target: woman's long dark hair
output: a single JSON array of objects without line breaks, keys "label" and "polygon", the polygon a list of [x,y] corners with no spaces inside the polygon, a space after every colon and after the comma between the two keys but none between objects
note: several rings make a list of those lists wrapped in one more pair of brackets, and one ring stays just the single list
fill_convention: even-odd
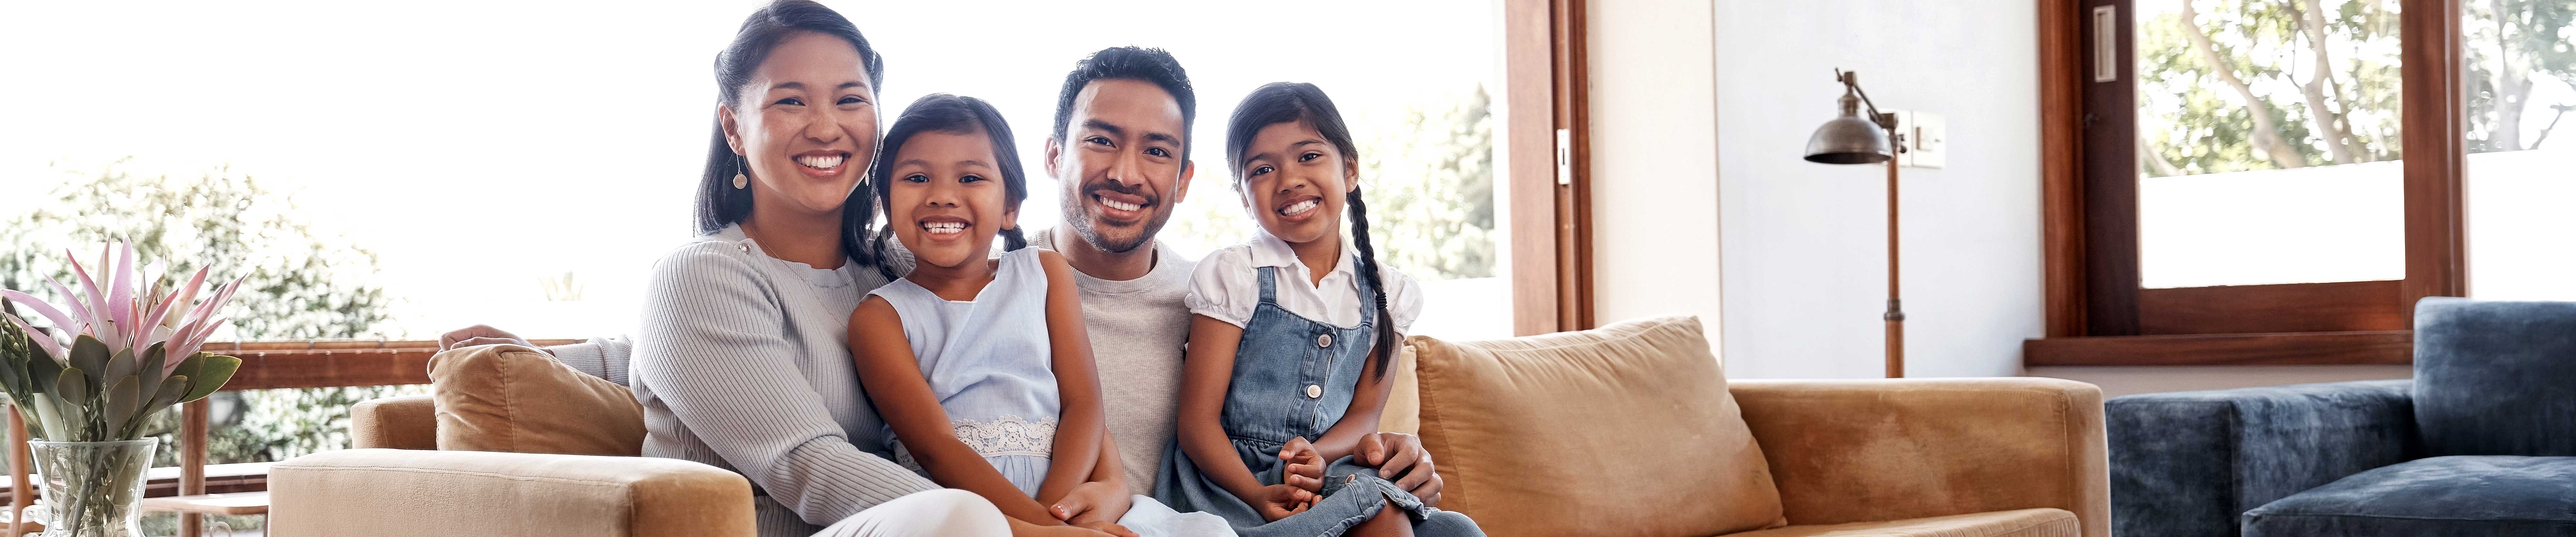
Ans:
[{"label": "woman's long dark hair", "polygon": [[[922,97],[908,106],[880,141],[880,159],[893,159],[911,138],[925,132],[986,135],[994,151],[995,167],[1005,188],[1006,202],[1013,207],[1021,205],[1028,195],[1025,177],[1011,130],[1000,113],[987,102],[976,98],[940,93]],[[889,197],[892,169],[890,165],[873,165],[869,174],[873,198],[878,204],[891,207]],[[876,259],[885,259],[894,224],[890,223],[878,231],[865,250]],[[1027,246],[1021,230],[1015,226],[1000,232],[1007,251],[1016,251]],[[877,264],[878,270],[890,280],[898,278],[890,264]]]},{"label": "woman's long dark hair", "polygon": [[[852,22],[835,11],[811,0],[778,0],[754,12],[744,22],[730,45],[717,55],[714,64],[720,106],[737,106],[756,69],[780,43],[802,31],[840,38],[854,47],[861,59],[872,92],[882,92],[883,61]],[[710,148],[695,205],[696,234],[710,234],[746,219],[754,207],[749,190],[732,188],[732,177],[749,172],[746,162],[728,145],[720,117],[715,121]],[[845,203],[841,241],[848,255],[866,265],[881,265],[880,259],[859,247],[875,217],[875,210],[865,193],[855,189]]]},{"label": "woman's long dark hair", "polygon": [[[1245,154],[1252,139],[1262,128],[1283,123],[1302,122],[1311,127],[1339,152],[1345,165],[1358,162],[1359,157],[1352,136],[1334,104],[1317,86],[1307,83],[1274,82],[1257,88],[1236,107],[1228,123],[1227,159],[1237,178],[1236,188],[1242,187]],[[1353,186],[1345,196],[1351,231],[1350,239],[1358,251],[1357,273],[1373,290],[1375,334],[1372,351],[1379,359],[1374,374],[1382,378],[1396,359],[1394,349],[1396,336],[1387,304],[1387,291],[1371,240],[1367,210],[1360,188]]]}]

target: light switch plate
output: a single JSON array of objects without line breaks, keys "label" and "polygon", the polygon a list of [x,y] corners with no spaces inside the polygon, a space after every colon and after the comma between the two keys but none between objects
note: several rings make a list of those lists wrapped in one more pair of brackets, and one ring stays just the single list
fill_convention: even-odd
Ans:
[{"label": "light switch plate", "polygon": [[1898,119],[1898,132],[1904,136],[1905,151],[1898,156],[1901,167],[1942,168],[1946,165],[1946,120],[1941,114],[1911,111],[1894,111]]}]

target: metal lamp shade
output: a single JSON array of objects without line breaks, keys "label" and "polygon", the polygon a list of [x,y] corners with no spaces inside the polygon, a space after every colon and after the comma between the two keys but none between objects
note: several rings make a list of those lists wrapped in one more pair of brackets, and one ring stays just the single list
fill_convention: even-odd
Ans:
[{"label": "metal lamp shade", "polygon": [[1815,131],[1807,145],[1805,160],[1813,162],[1831,164],[1868,164],[1884,162],[1892,158],[1890,141],[1885,131],[1878,125],[1851,112],[1847,105],[1845,114],[1824,124]]}]

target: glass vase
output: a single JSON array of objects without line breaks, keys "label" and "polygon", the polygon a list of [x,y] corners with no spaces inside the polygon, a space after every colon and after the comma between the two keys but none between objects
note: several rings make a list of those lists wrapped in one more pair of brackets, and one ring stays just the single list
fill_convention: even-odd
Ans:
[{"label": "glass vase", "polygon": [[144,537],[139,528],[140,508],[158,438],[145,438],[136,440],[101,442],[64,442],[30,441],[34,465],[41,481],[41,513],[30,517],[46,525],[42,537]]}]

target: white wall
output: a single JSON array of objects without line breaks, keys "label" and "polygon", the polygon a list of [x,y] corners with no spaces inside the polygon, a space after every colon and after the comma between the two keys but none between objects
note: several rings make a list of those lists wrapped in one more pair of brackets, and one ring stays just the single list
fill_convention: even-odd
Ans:
[{"label": "white wall", "polygon": [[1588,1],[1590,75],[1591,161],[1596,317],[1602,324],[1651,315],[1690,314],[1699,316],[1714,340],[1720,340],[1718,177],[1714,42],[1710,1],[1703,0]]},{"label": "white wall", "polygon": [[2019,375],[2021,342],[2042,334],[2041,305],[2035,5],[2023,0],[1958,0],[1939,2],[1818,0],[1801,2],[1715,1],[1718,150],[1723,238],[1724,354],[1734,378],[1875,377],[1882,374],[1885,259],[1884,167],[1817,165],[1800,158],[1812,129],[1837,114],[1833,68],[1854,70],[1879,107],[1937,113],[1948,118],[1948,161],[1945,169],[1905,168],[1902,181],[1903,270],[1909,377]]}]

